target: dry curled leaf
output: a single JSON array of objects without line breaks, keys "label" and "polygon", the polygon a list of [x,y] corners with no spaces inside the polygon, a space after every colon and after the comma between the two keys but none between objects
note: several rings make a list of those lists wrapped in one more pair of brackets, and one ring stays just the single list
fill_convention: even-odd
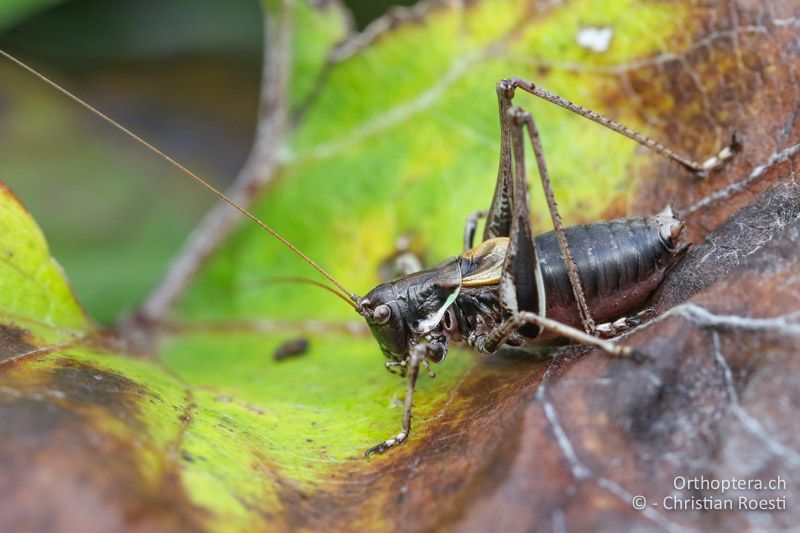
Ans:
[{"label": "dry curled leaf", "polygon": [[[675,487],[675,477],[798,479],[800,462],[796,443],[800,322],[800,194],[793,167],[800,151],[797,36],[800,11],[794,2],[572,2],[565,4],[511,1],[427,4],[335,48],[314,92],[304,87],[302,113],[285,141],[286,154],[257,212],[296,223],[294,240],[352,286],[374,278],[398,235],[426,235],[431,256],[456,249],[462,216],[487,204],[498,157],[492,83],[501,76],[521,75],[630,124],[699,159],[716,152],[735,132],[744,148],[728,166],[703,180],[557,110],[520,98],[536,114],[569,220],[655,211],[669,201],[686,217],[694,245],[652,299],[661,315],[622,340],[649,355],[641,365],[572,346],[553,349],[543,361],[519,351],[506,351],[474,365],[468,357],[450,357],[439,380],[421,385],[414,436],[403,448],[369,462],[359,452],[395,431],[399,416],[390,399],[402,386],[381,371],[379,350],[323,295],[297,288],[242,293],[241,286],[266,273],[294,273],[279,248],[249,227],[236,233],[215,253],[162,333],[157,352],[138,358],[122,352],[112,335],[93,326],[79,307],[35,227],[9,192],[3,191],[0,248],[0,460],[0,524],[5,529],[257,529],[351,529],[578,530],[782,528],[798,522],[796,485],[781,491],[720,493]],[[664,508],[667,497],[787,498],[786,511],[675,511]],[[306,357],[274,363],[270,353],[300,330],[314,341]],[[585,47],[577,36],[587,27],[612,30],[610,41]],[[631,504],[639,494],[649,502],[640,511]],[[303,220],[296,216],[298,197],[306,201]]]}]

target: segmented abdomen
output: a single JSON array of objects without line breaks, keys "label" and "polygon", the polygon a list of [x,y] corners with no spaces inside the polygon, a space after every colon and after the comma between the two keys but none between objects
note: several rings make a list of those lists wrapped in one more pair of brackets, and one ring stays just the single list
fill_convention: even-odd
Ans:
[{"label": "segmented abdomen", "polygon": [[[665,242],[660,235],[658,226],[652,219],[628,219],[574,226],[565,229],[567,241],[581,279],[589,307],[597,323],[614,320],[639,307],[661,281],[666,271],[677,259],[679,252],[670,242]],[[536,237],[536,245],[542,272],[546,296],[547,317],[580,327],[580,319],[562,255],[554,232],[549,232]]]}]

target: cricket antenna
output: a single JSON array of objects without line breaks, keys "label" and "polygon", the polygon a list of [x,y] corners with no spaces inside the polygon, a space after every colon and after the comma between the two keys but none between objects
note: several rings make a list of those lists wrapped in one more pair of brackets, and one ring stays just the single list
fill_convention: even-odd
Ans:
[{"label": "cricket antenna", "polygon": [[353,302],[346,296],[334,288],[319,281],[313,279],[297,276],[272,276],[260,279],[259,279],[245,285],[266,285],[297,284],[303,284],[315,286],[328,291],[348,304],[348,305],[353,306]]},{"label": "cricket antenna", "polygon": [[0,54],[38,78],[136,141],[152,152],[165,160],[250,219],[282,243],[293,252],[303,259],[344,293],[349,299],[348,304],[355,309],[358,309],[359,297],[348,290],[324,269],[285,238],[257,217],[206,181],[172,158],[151,144],[116,121],[100,111],[15,57],[0,48]]}]

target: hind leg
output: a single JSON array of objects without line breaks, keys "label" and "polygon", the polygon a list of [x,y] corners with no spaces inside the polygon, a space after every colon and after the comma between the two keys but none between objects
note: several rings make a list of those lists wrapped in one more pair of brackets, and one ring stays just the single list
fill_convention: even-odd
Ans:
[{"label": "hind leg", "polygon": [[640,325],[647,320],[653,318],[656,314],[655,308],[649,307],[631,316],[621,318],[613,322],[605,323],[601,324],[596,327],[596,335],[604,339],[612,338],[631,329]]},{"label": "hind leg", "polygon": [[626,137],[659,154],[678,163],[685,168],[702,177],[712,171],[720,168],[742,147],[734,134],[729,145],[724,147],[720,152],[701,162],[692,159],[669,148],[657,141],[633,130],[628,127],[577,104],[525,80],[518,78],[512,78],[506,82],[514,88],[518,88],[601,125]]}]

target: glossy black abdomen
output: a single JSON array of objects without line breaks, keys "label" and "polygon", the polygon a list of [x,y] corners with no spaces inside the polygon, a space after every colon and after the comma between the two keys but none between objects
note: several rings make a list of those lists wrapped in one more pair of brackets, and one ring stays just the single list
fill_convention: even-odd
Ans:
[{"label": "glossy black abdomen", "polygon": [[[676,262],[679,253],[663,240],[653,219],[624,219],[569,227],[565,229],[568,243],[583,285],[588,305],[595,321],[599,323],[614,320],[640,307],[652,291],[658,286],[669,267]],[[547,317],[572,325],[580,327],[580,319],[564,261],[555,234],[551,231],[535,238],[545,288]]]}]

